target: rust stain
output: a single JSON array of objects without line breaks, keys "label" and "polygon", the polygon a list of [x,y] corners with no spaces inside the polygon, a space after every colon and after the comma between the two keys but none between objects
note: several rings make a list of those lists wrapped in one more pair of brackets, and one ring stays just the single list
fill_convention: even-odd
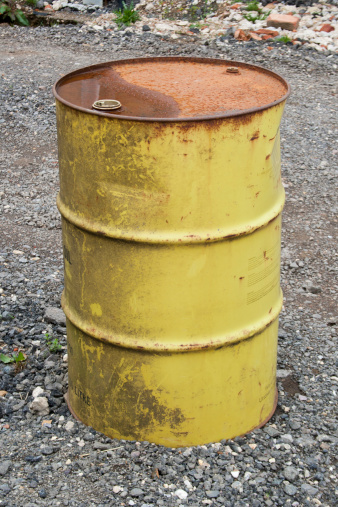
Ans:
[{"label": "rust stain", "polygon": [[271,260],[271,258],[267,256],[266,250],[265,252],[264,250],[263,255],[264,259],[267,260]]},{"label": "rust stain", "polygon": [[187,436],[188,434],[188,432],[174,432],[174,435],[178,437],[181,436]]},{"label": "rust stain", "polygon": [[[224,64],[212,62],[207,64],[203,62],[185,60],[181,61],[159,61],[147,62],[146,66],[143,62],[128,64],[115,64],[114,68],[125,81],[134,85],[144,87],[153,92],[158,92],[172,97],[179,106],[182,117],[216,113],[223,111],[249,109],[254,106],[258,107],[282,97],[285,92],[285,87],[282,82],[264,72],[241,65],[241,73],[235,78],[231,75],[224,74]],[[246,93],[241,93],[244,88]]]},{"label": "rust stain", "polygon": [[255,140],[259,138],[259,135],[260,133],[258,129],[255,133],[254,131],[254,133],[250,140],[251,141]]},{"label": "rust stain", "polygon": [[118,100],[122,105],[121,109],[103,113],[107,116],[115,117],[160,118],[192,118],[201,119],[206,115],[215,117],[230,113],[236,114],[266,106],[284,98],[288,92],[288,86],[279,76],[258,67],[238,62],[241,71],[234,80],[233,74],[223,73],[229,64],[223,60],[184,58],[165,58],[161,57],[118,61],[98,65],[77,71],[63,78],[57,85],[57,95],[69,104],[92,111],[92,104],[97,100],[108,98]]}]

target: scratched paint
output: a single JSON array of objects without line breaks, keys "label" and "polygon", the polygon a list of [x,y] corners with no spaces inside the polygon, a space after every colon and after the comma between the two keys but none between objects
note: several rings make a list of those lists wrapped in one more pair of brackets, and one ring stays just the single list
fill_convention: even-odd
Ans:
[{"label": "scratched paint", "polygon": [[[250,109],[243,109],[242,114],[213,110],[208,99],[193,121],[183,117],[193,113],[198,98],[192,94],[189,105],[184,95],[178,96],[176,83],[168,85],[167,92],[159,81],[153,80],[141,109],[131,99],[130,112],[144,111],[137,117],[103,114],[69,103],[58,94],[63,84],[81,83],[81,71],[62,79],[56,87],[60,169],[60,191],[57,202],[62,215],[65,273],[65,286],[61,303],[66,314],[69,358],[69,406],[76,417],[110,437],[154,442],[171,447],[197,445],[243,434],[264,423],[273,413],[276,403],[276,369],[278,317],[282,304],[280,284],[280,256],[281,212],[284,202],[284,190],[281,183],[279,149],[279,128],[288,86],[274,74],[243,65],[240,76],[243,82],[252,74],[274,82],[279,89]],[[141,69],[145,62],[129,62],[109,75],[122,85],[121,79],[133,85],[125,88],[140,97],[144,75]],[[163,59],[168,75],[175,74],[175,60]],[[150,122],[155,107],[161,116],[163,107],[168,113]],[[100,66],[90,70],[90,78],[95,85],[95,72],[104,71]],[[211,72],[223,71],[222,64],[213,62]],[[89,105],[92,98],[88,90],[83,93]],[[181,72],[186,60],[178,59]],[[203,73],[208,67],[208,60],[203,60]],[[237,107],[250,107],[245,100]]]}]

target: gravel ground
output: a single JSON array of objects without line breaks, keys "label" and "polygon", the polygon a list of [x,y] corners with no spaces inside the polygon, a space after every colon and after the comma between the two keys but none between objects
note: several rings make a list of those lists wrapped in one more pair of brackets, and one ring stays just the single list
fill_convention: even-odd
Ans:
[{"label": "gravel ground", "polygon": [[[337,231],[337,152],[335,130],[337,114],[337,61],[334,56],[280,45],[270,50],[252,43],[203,44],[183,41],[174,43],[146,33],[140,36],[120,35],[112,37],[107,32],[85,33],[77,26],[22,28],[0,25],[1,55],[0,90],[2,105],[0,112],[1,137],[0,224],[1,300],[0,347],[3,353],[11,355],[15,349],[26,354],[26,363],[0,365],[0,506],[68,505],[175,506],[179,505],[244,506],[335,506],[338,502],[337,462],[337,365],[337,253],[335,246]],[[287,104],[281,130],[283,178],[287,193],[284,220],[282,256],[282,284],[286,301],[280,319],[278,366],[279,403],[275,415],[265,427],[240,438],[192,448],[170,449],[145,442],[128,442],[109,439],[73,419],[63,398],[67,388],[66,330],[63,315],[58,311],[63,282],[60,219],[55,203],[58,186],[58,167],[55,116],[51,85],[63,74],[86,65],[115,59],[148,55],[187,55],[221,57],[260,64],[280,73],[290,81],[293,92]],[[45,332],[51,341],[56,338],[62,349],[53,353],[47,343]]]},{"label": "gravel ground", "polygon": [[[55,0],[50,4],[45,5],[44,11],[38,11],[28,7],[33,23],[45,22],[50,24],[75,22],[81,17],[84,27],[93,31],[107,30],[111,32],[127,29],[133,35],[146,31],[173,41],[181,38],[194,39],[201,43],[218,39],[222,42],[234,39],[244,41],[252,40],[272,46],[281,39],[286,43],[297,48],[302,47],[312,48],[326,54],[338,52],[338,0],[327,1],[303,0],[290,0],[272,3],[267,0],[263,0],[258,4],[254,2],[236,2],[232,0],[172,0],[168,1],[158,0],[141,0],[135,4],[134,14],[138,16],[138,20],[128,26],[124,25],[116,14],[117,1],[113,0],[103,7],[82,4],[75,0]],[[290,26],[280,19],[277,23],[275,15],[291,16],[295,24]],[[274,20],[272,33],[270,24],[271,16]],[[39,5],[43,8],[44,1],[38,0]],[[130,7],[134,3],[129,1]]]}]

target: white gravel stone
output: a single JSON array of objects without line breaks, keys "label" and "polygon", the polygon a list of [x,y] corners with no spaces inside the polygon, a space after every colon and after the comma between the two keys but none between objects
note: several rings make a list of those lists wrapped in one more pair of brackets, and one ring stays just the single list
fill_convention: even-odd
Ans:
[{"label": "white gravel stone", "polygon": [[177,489],[174,494],[181,500],[185,500],[188,496],[188,493],[185,491],[181,489]]},{"label": "white gravel stone", "polygon": [[44,393],[44,390],[39,386],[38,386],[33,390],[32,394],[33,398],[37,398],[38,397],[43,393]]},{"label": "white gravel stone", "polygon": [[65,427],[64,425],[66,431],[70,432],[74,427],[74,422],[72,421],[68,421],[65,425]]},{"label": "white gravel stone", "polygon": [[32,413],[36,413],[41,416],[48,415],[49,413],[49,408],[48,399],[45,397],[38,397],[33,400],[29,406],[29,408]]}]

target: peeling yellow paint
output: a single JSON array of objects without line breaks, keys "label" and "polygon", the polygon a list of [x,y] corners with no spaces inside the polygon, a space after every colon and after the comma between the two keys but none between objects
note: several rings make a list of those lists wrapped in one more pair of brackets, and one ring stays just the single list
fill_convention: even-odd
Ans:
[{"label": "peeling yellow paint", "polygon": [[91,312],[93,316],[96,316],[101,317],[102,315],[102,309],[100,305],[101,304],[96,303],[92,303],[91,305],[90,303]]}]

